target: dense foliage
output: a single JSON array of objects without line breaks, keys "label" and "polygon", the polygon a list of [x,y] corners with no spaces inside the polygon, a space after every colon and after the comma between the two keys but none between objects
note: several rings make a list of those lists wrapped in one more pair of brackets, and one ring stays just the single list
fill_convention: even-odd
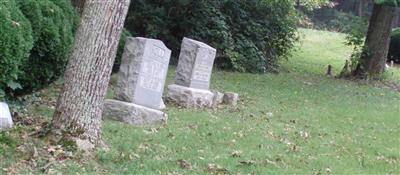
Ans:
[{"label": "dense foliage", "polygon": [[33,35],[35,39],[34,47],[31,51],[29,58],[22,68],[24,74],[19,78],[24,91],[43,87],[57,79],[64,71],[73,42],[74,36],[74,31],[78,23],[78,18],[73,8],[68,1],[52,0],[19,0],[21,3],[21,8],[23,12],[29,19],[33,25],[31,26],[35,32]]},{"label": "dense foliage", "polygon": [[19,87],[19,84],[17,83],[18,79],[22,72],[20,68],[28,57],[33,44],[31,24],[18,8],[17,4],[13,1],[0,1],[0,100],[5,94],[5,89],[15,89]]},{"label": "dense foliage", "polygon": [[59,77],[64,70],[73,41],[74,34],[78,21],[78,17],[69,0],[9,0],[0,2],[0,93],[0,99],[5,93],[12,94],[16,92],[21,93],[30,91],[47,85]]},{"label": "dense foliage", "polygon": [[[296,39],[296,25],[295,11],[292,0],[250,0],[246,1],[238,0],[212,0],[208,1],[188,0],[167,0],[163,1],[155,0],[133,0],[128,16],[126,23],[126,28],[135,36],[139,36],[162,39],[171,50],[172,48],[175,59],[179,52],[180,44],[183,37],[188,37],[205,42],[218,49],[216,63],[218,66],[239,71],[254,72],[258,72],[275,71],[278,66],[277,61],[281,58],[287,56],[289,50]],[[172,61],[176,63],[176,59]]]},{"label": "dense foliage", "polygon": [[393,60],[395,62],[400,64],[400,28],[397,28],[393,30],[391,36],[391,40],[389,49],[388,60]]}]

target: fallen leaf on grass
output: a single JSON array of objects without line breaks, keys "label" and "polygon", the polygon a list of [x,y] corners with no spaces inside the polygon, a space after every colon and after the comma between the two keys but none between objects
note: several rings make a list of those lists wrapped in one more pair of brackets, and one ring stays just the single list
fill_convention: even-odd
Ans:
[{"label": "fallen leaf on grass", "polygon": [[256,164],[256,161],[252,160],[243,160],[239,161],[239,164],[242,165],[252,165]]},{"label": "fallen leaf on grass", "polygon": [[331,169],[330,168],[326,168],[325,170],[327,173],[331,173]]},{"label": "fallen leaf on grass", "polygon": [[172,133],[170,133],[166,136],[171,139],[175,139],[175,135]]},{"label": "fallen leaf on grass", "polygon": [[35,146],[34,145],[33,150],[32,158],[37,158],[38,156],[38,152]]},{"label": "fallen leaf on grass", "polygon": [[150,149],[150,145],[149,145],[145,143],[144,144],[142,143],[140,144],[139,145],[137,149],[138,149],[138,152],[145,152]]},{"label": "fallen leaf on grass", "polygon": [[232,157],[240,157],[242,153],[241,151],[233,151],[231,154]]},{"label": "fallen leaf on grass", "polygon": [[171,172],[173,173],[167,173],[167,175],[183,175],[183,174],[175,172]]},{"label": "fallen leaf on grass", "polygon": [[192,166],[191,163],[186,160],[182,159],[179,160],[180,166],[181,168],[186,169],[191,169]]},{"label": "fallen leaf on grass", "polygon": [[295,152],[301,151],[301,147],[298,146],[293,144],[290,148],[290,151]]},{"label": "fallen leaf on grass", "polygon": [[194,124],[190,124],[189,123],[188,128],[195,130],[198,129],[198,125]]},{"label": "fallen leaf on grass", "polygon": [[128,156],[130,160],[139,159],[140,157],[138,154],[132,153],[130,154],[128,155],[130,156]]},{"label": "fallen leaf on grass", "polygon": [[303,139],[307,139],[310,138],[310,134],[308,132],[304,131],[300,131],[299,133],[300,137],[305,138]]},{"label": "fallen leaf on grass", "polygon": [[275,166],[278,167],[276,162],[275,162],[271,160],[267,159],[263,162],[266,164],[270,164]]},{"label": "fallen leaf on grass", "polygon": [[229,174],[229,171],[227,169],[220,166],[216,164],[208,164],[208,165],[207,169],[209,173],[213,175],[216,174]]},{"label": "fallen leaf on grass", "polygon": [[146,134],[158,133],[158,132],[160,128],[150,128],[142,131]]}]

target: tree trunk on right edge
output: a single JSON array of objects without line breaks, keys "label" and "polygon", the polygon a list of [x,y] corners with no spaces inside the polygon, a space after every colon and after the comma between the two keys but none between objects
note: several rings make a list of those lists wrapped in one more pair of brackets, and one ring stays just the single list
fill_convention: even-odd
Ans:
[{"label": "tree trunk on right edge", "polygon": [[390,40],[391,28],[395,10],[395,8],[393,7],[374,4],[374,6],[371,18],[370,18],[368,31],[362,54],[360,60],[359,64],[353,74],[357,76],[365,77],[367,75],[375,76],[380,74],[384,72],[386,60],[388,52]]}]

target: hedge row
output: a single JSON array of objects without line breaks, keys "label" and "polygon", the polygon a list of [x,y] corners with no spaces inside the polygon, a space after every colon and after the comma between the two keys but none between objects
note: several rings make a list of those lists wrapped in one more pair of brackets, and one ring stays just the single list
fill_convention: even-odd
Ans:
[{"label": "hedge row", "polygon": [[77,14],[71,5],[69,0],[5,0],[0,2],[0,99],[6,94],[11,95],[17,93],[25,93],[45,86],[55,80],[63,73],[73,41],[74,33],[79,21]]}]

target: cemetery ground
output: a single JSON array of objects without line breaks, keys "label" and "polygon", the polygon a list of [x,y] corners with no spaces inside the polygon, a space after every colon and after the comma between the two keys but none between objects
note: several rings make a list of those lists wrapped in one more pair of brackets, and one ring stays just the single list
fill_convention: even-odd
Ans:
[{"label": "cemetery ground", "polygon": [[[396,86],[389,82],[400,82],[400,68],[390,68],[386,74],[384,83],[370,82],[356,82],[325,76],[327,64],[333,65],[335,75],[339,73],[346,59],[351,53],[351,48],[344,45],[344,34],[307,30],[300,30],[302,35],[301,43],[289,61],[284,61],[281,73],[264,75],[228,72],[215,70],[212,76],[211,89],[227,90],[239,93],[241,98],[238,107],[221,106],[217,109],[206,110],[183,109],[167,104],[168,124],[138,127],[106,120],[103,125],[103,133],[109,149],[99,151],[89,156],[79,152],[70,153],[69,143],[64,143],[64,147],[46,145],[44,139],[38,138],[41,133],[40,127],[51,119],[61,82],[55,83],[52,87],[28,96],[19,110],[27,109],[21,116],[14,116],[18,124],[12,131],[0,133],[0,173],[51,173],[62,172],[66,174],[243,174],[394,174],[400,174],[400,94]],[[166,84],[171,84],[175,69],[171,67]],[[108,96],[112,97],[113,91],[111,86]]]}]

